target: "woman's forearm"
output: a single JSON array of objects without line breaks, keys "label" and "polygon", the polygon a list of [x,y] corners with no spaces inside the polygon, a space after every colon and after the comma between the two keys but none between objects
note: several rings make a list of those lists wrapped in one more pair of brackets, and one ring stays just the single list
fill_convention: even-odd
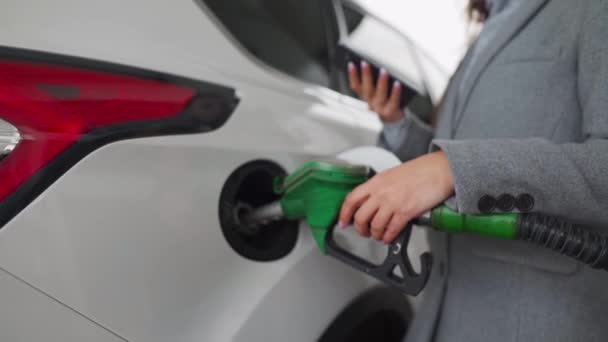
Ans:
[{"label": "woman's forearm", "polygon": [[427,153],[433,136],[433,132],[432,128],[420,120],[412,113],[408,111],[404,118],[397,122],[385,124],[383,129],[379,136],[378,145],[394,153],[404,162],[410,160]]}]

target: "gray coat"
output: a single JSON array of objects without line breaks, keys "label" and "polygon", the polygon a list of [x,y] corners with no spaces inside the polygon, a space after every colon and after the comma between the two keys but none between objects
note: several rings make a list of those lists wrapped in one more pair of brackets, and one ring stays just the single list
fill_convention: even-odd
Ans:
[{"label": "gray coat", "polygon": [[[461,71],[456,72],[448,89],[434,138],[416,119],[408,121],[406,139],[395,151],[404,161],[425,152],[429,145],[447,152],[456,182],[454,204],[460,212],[477,213],[487,205],[481,198],[506,196],[516,200],[514,212],[533,203],[532,210],[586,222],[608,234],[608,81],[608,0],[520,0],[526,2],[480,57],[468,84],[460,85]],[[452,342],[549,341],[608,341],[608,272],[593,270],[550,251],[545,251],[522,242],[501,241],[475,236],[448,236],[431,232],[429,238],[436,258],[435,267],[420,310],[410,330],[407,341],[448,341]],[[458,86],[466,86],[465,97],[457,98]],[[516,201],[522,195],[528,195],[528,201]]]}]

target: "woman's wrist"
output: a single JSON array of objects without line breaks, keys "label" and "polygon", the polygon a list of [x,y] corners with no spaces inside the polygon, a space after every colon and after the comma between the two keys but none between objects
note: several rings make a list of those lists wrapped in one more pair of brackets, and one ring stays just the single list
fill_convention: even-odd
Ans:
[{"label": "woman's wrist", "polygon": [[405,139],[407,134],[408,128],[408,121],[406,117],[405,117],[400,120],[395,122],[387,123],[383,123],[382,135],[387,146],[390,150],[394,151],[400,147]]},{"label": "woman's wrist", "polygon": [[382,121],[383,127],[385,130],[389,130],[401,128],[405,122],[406,118],[404,115],[403,117],[397,120],[392,121],[388,122],[386,121]]},{"label": "woman's wrist", "polygon": [[444,192],[446,196],[450,196],[454,193],[455,185],[454,175],[453,174],[448,157],[445,151],[439,150],[440,151],[431,152],[430,155],[434,159],[437,166],[437,179],[438,185]]},{"label": "woman's wrist", "polygon": [[397,123],[403,121],[406,116],[406,114],[404,110],[400,109],[392,113],[386,115],[380,116],[379,116],[381,120],[385,125],[388,124],[392,124]]}]

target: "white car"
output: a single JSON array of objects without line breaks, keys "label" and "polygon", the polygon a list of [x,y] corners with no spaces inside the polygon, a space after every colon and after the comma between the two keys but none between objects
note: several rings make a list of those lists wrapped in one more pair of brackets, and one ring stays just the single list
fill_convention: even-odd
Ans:
[{"label": "white car", "polygon": [[[0,15],[0,137],[2,157],[0,164],[0,342],[219,341],[354,341],[365,340],[401,341],[411,310],[405,297],[319,252],[304,224],[283,221],[252,235],[234,230],[230,215],[238,203],[259,206],[277,198],[271,190],[272,177],[294,170],[311,159],[332,156],[356,146],[374,144],[380,124],[361,101],[351,98],[345,80],[344,45],[368,24],[382,26],[382,22],[351,9],[344,11],[341,1],[261,0],[104,0],[3,0]],[[414,63],[401,77],[422,95],[415,102],[422,114],[446,82],[436,76],[446,74]],[[403,43],[407,53],[418,51],[414,45]],[[374,60],[363,48],[355,53]]]}]

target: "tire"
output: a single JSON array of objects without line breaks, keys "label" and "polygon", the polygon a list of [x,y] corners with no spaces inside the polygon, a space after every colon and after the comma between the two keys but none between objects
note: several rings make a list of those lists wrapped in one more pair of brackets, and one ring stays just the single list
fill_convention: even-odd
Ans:
[{"label": "tire", "polygon": [[393,342],[403,342],[412,318],[412,308],[405,295],[393,289],[385,287],[375,287],[366,292],[348,305],[333,321],[318,340],[320,342],[370,342],[374,341]]}]

